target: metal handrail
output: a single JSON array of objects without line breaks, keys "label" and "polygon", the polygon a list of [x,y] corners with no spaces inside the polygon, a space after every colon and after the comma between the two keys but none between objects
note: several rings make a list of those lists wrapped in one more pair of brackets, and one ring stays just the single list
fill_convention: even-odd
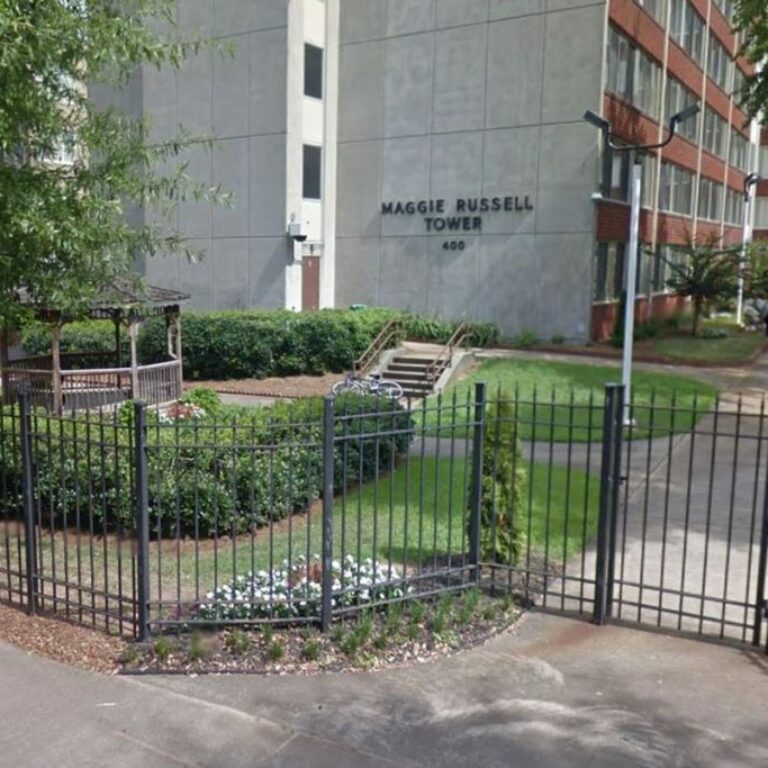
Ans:
[{"label": "metal handrail", "polygon": [[360,376],[366,374],[368,371],[379,358],[382,352],[388,347],[392,340],[398,338],[403,328],[403,322],[402,318],[396,317],[390,320],[384,327],[361,356],[354,363],[354,372]]},{"label": "metal handrail", "polygon": [[426,367],[426,377],[429,382],[434,384],[439,375],[437,371],[440,366],[440,374],[444,368],[451,366],[453,354],[455,348],[463,345],[466,340],[470,337],[473,330],[473,326],[467,323],[461,323],[456,329],[451,337],[432,362]]}]

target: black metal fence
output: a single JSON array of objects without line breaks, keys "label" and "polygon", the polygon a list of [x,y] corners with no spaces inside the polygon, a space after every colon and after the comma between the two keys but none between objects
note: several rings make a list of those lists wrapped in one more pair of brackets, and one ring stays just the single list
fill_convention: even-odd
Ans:
[{"label": "black metal fence", "polygon": [[262,410],[205,413],[189,406],[158,413],[139,405],[60,418],[35,410],[24,399],[0,416],[0,597],[8,602],[141,639],[161,631],[201,625],[248,625],[291,621],[329,626],[334,617],[393,602],[480,586],[499,593],[511,593],[525,605],[582,615],[599,622],[622,620],[759,644],[763,639],[768,531],[765,487],[767,459],[764,403],[649,397],[633,403],[630,422],[624,424],[620,386],[593,393],[489,393],[479,384],[472,389],[403,406],[374,398],[334,398]]}]

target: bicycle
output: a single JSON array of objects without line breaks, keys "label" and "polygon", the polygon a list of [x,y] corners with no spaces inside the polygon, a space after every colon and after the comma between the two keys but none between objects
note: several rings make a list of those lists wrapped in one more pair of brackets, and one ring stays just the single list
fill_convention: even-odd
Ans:
[{"label": "bicycle", "polygon": [[380,374],[373,374],[368,377],[361,377],[354,373],[350,373],[341,381],[335,383],[331,390],[333,395],[349,393],[364,395],[380,396],[390,400],[400,400],[403,396],[403,390],[400,384],[395,381],[383,379]]}]

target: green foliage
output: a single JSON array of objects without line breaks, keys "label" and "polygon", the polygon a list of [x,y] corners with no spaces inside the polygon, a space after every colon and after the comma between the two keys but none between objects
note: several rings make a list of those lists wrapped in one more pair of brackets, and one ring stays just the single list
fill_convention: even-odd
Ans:
[{"label": "green foliage", "polygon": [[322,643],[317,639],[310,638],[306,640],[302,648],[301,654],[303,659],[306,661],[317,661],[320,656],[322,648]]},{"label": "green foliage", "polygon": [[523,329],[518,336],[515,337],[514,341],[514,345],[522,349],[527,349],[536,345],[540,341],[534,331],[530,329]]},{"label": "green foliage", "polygon": [[[480,556],[482,561],[515,565],[524,546],[524,533],[514,518],[522,518],[522,507],[525,497],[526,478],[521,445],[517,435],[517,425],[514,420],[513,407],[508,397],[501,393],[499,399],[488,410],[483,444],[482,491],[480,515]],[[468,530],[472,524],[468,518]]]},{"label": "green foliage", "polygon": [[768,243],[761,241],[751,243],[747,250],[746,267],[744,271],[744,296],[750,298],[768,298]]},{"label": "green foliage", "polygon": [[[187,149],[211,142],[180,131],[175,137],[151,138],[149,118],[135,118],[91,97],[107,88],[121,89],[144,66],[177,68],[201,48],[201,41],[183,39],[175,25],[173,0],[134,0],[127,4],[103,0],[48,2],[0,2],[0,253],[0,319],[14,323],[23,318],[15,294],[23,286],[32,298],[66,310],[81,311],[96,290],[133,265],[136,254],[174,253],[184,249],[183,241],[167,225],[179,200],[221,199],[220,191],[193,182],[182,156]],[[125,214],[133,205],[151,211],[157,226],[130,227]],[[53,159],[64,148],[73,159],[60,164]],[[85,77],[95,88],[82,86]]]},{"label": "green foliage", "polygon": [[656,318],[652,318],[636,325],[634,331],[634,339],[637,341],[642,341],[654,338],[656,338],[661,335],[665,325],[664,319]]},{"label": "green foliage", "polygon": [[267,656],[270,661],[275,662],[279,661],[285,656],[285,647],[284,643],[278,640],[274,640],[268,645],[267,652]]},{"label": "green foliage", "polygon": [[693,336],[697,335],[700,321],[708,303],[731,297],[736,293],[740,269],[741,247],[722,248],[719,237],[714,235],[696,239],[686,233],[685,245],[671,246],[672,255],[670,258],[662,257],[671,269],[672,275],[667,282],[668,287],[679,295],[691,298],[693,307]]},{"label": "green foliage", "polygon": [[195,387],[185,392],[180,399],[181,403],[195,406],[202,409],[207,414],[212,414],[218,411],[221,406],[221,399],[217,392],[208,388],[200,387]]},{"label": "green foliage", "polygon": [[700,332],[699,337],[703,339],[720,339],[729,338],[731,335],[727,329],[723,328],[718,328],[705,328]]},{"label": "green foliage", "polygon": [[169,659],[173,649],[170,640],[164,636],[160,636],[153,642],[153,651],[155,656],[161,663],[165,663]]},{"label": "green foliage", "polygon": [[[262,409],[218,408],[202,417],[168,422],[154,411],[148,411],[148,457],[150,520],[153,535],[237,535],[306,509],[320,496],[322,485],[322,398],[312,398]],[[36,413],[34,428],[43,435],[54,428],[51,439],[37,441],[35,458],[39,468],[35,482],[44,520],[55,525],[89,525],[90,515],[75,516],[78,510],[90,510],[98,530],[130,532],[134,527],[132,423],[133,403],[100,421],[69,417],[51,426],[46,415]],[[337,400],[341,413],[349,412],[351,427],[337,420],[337,431],[347,430],[347,440],[334,451],[334,471],[339,489],[343,482],[366,482],[389,467],[397,454],[407,449],[412,433],[411,417],[399,404],[347,394]],[[0,419],[0,481],[10,492],[3,495],[10,513],[16,514],[21,475],[17,417],[7,412]],[[363,437],[378,426],[399,430],[399,437],[377,442]],[[366,415],[385,406],[385,416]]]},{"label": "green foliage", "polygon": [[252,643],[250,634],[240,629],[234,629],[227,634],[225,640],[225,646],[231,652],[236,655],[244,655],[250,648]]},{"label": "green foliage", "polygon": [[733,26],[739,33],[741,45],[740,53],[754,66],[754,74],[745,77],[744,90],[739,94],[741,105],[752,118],[760,119],[764,122],[768,109],[768,69],[763,65],[768,57],[768,23],[765,0],[735,0],[734,9]]}]

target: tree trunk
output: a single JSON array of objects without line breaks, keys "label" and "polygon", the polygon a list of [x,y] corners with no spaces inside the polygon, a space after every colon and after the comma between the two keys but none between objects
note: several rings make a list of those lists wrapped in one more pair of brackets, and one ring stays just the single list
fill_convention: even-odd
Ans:
[{"label": "tree trunk", "polygon": [[693,320],[693,329],[692,327],[693,336],[697,336],[700,317],[702,310],[702,300],[699,298],[694,298],[693,305],[694,309]]}]

